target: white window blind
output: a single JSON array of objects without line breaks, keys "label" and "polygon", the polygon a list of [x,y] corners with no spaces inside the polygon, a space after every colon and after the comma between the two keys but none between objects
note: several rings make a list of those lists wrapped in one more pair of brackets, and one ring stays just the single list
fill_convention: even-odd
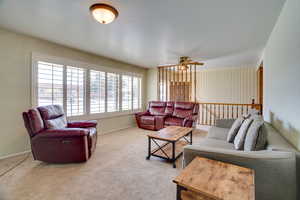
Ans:
[{"label": "white window blind", "polygon": [[67,66],[67,100],[66,98],[67,104],[67,114],[68,116],[72,116],[83,115],[85,112],[85,69],[79,68],[77,67]]},{"label": "white window blind", "polygon": [[113,73],[107,73],[107,112],[114,112],[119,111],[119,74]]},{"label": "white window blind", "polygon": [[37,104],[40,106],[52,104],[56,104],[63,105],[63,65],[56,64],[52,63],[44,62],[39,61],[38,63],[37,61]]},{"label": "white window blind", "polygon": [[52,57],[38,55],[33,57],[33,82],[32,86],[33,96],[33,103],[37,106],[56,104],[62,105],[68,117],[69,116],[76,116],[94,114],[99,114],[99,117],[105,116],[109,112],[108,116],[113,116],[119,112],[125,111],[126,113],[140,109],[142,104],[141,89],[142,78],[140,76],[129,73],[124,74],[123,72],[111,72],[111,69],[107,69],[104,67],[91,66],[87,67],[86,64],[74,61]]},{"label": "white window blind", "polygon": [[105,72],[90,70],[90,113],[94,114],[97,113],[104,113],[105,111]]},{"label": "white window blind", "polygon": [[131,76],[123,75],[122,78],[122,110],[124,111],[133,109],[132,108],[132,78]]},{"label": "white window blind", "polygon": [[137,109],[141,108],[141,88],[140,90],[141,84],[141,78],[135,77],[133,77],[133,90],[132,94],[133,100],[133,108],[134,110]]}]

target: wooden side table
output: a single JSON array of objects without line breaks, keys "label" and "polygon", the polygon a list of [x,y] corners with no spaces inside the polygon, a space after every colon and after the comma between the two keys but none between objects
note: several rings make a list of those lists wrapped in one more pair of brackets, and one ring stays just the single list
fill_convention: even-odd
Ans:
[{"label": "wooden side table", "polygon": [[177,200],[255,200],[254,170],[222,162],[200,157],[196,157],[181,173],[181,174],[172,181],[177,184]]}]

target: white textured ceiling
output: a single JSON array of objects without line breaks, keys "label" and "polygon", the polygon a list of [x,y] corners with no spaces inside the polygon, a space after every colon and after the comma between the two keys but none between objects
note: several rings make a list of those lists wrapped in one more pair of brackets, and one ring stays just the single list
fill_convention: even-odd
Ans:
[{"label": "white textured ceiling", "polygon": [[[84,0],[0,0],[0,26],[12,30],[41,38],[61,44],[144,67],[153,67],[163,64],[177,63],[179,56],[187,55],[197,60],[206,62],[206,67],[247,65],[256,64],[278,17],[285,0],[116,0],[106,1]],[[119,16],[115,22],[107,25],[98,24],[89,13],[89,6],[99,2],[107,2],[117,8],[119,12]]]}]

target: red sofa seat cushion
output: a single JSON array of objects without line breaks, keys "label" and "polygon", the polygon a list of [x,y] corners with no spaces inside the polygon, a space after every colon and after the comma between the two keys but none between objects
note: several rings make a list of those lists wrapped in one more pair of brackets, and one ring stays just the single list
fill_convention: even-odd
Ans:
[{"label": "red sofa seat cushion", "polygon": [[141,123],[145,124],[146,125],[154,125],[155,121],[155,117],[153,116],[142,116],[141,119]]},{"label": "red sofa seat cushion", "polygon": [[183,120],[184,119],[172,117],[168,117],[166,118],[164,123],[166,124],[164,125],[171,126],[182,126]]}]

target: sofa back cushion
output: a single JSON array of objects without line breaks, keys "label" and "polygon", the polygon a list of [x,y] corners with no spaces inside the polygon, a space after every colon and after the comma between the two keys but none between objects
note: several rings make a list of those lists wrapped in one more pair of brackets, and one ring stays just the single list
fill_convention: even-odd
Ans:
[{"label": "sofa back cushion", "polygon": [[66,128],[67,126],[67,122],[66,117],[64,113],[63,108],[59,105],[50,105],[48,106],[44,106],[38,107],[38,109],[44,122],[46,128],[49,129],[57,129]]},{"label": "sofa back cushion", "polygon": [[185,118],[193,114],[194,110],[194,108],[195,104],[190,102],[175,102],[174,106],[174,110],[173,115],[175,117],[181,118]]},{"label": "sofa back cushion", "polygon": [[156,101],[152,101],[150,102],[149,103],[149,111],[151,115],[165,115],[166,102]]}]

